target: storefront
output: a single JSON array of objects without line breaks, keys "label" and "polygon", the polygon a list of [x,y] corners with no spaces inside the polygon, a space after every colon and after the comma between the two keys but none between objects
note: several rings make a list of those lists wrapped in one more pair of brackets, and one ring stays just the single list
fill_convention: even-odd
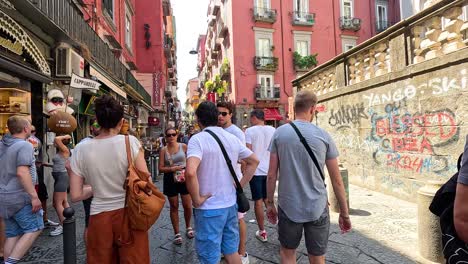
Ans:
[{"label": "storefront", "polygon": [[37,135],[40,139],[43,135],[45,121],[42,114],[42,96],[45,85],[51,82],[50,76],[51,72],[48,64],[45,58],[49,54],[42,54],[49,51],[47,45],[32,37],[22,26],[2,11],[0,9],[0,137],[8,132],[7,121],[10,116],[17,115],[22,115],[30,117],[32,122],[37,127]]}]

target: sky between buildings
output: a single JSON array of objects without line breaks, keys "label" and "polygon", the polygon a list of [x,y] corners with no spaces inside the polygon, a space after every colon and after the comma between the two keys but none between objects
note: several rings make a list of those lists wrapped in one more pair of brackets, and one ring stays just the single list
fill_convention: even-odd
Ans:
[{"label": "sky between buildings", "polygon": [[171,0],[176,21],[177,60],[178,82],[178,97],[180,100],[183,108],[186,100],[186,95],[185,91],[188,80],[197,76],[196,65],[197,67],[197,55],[193,55],[189,54],[189,51],[196,48],[198,37],[201,34],[205,34],[207,27],[207,18],[206,14],[208,6],[209,0]]}]

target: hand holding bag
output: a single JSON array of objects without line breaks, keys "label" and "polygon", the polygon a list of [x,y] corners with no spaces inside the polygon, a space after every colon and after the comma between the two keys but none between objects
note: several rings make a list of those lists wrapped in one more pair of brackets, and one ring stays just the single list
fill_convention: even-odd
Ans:
[{"label": "hand holding bag", "polygon": [[236,184],[236,194],[237,198],[238,212],[243,213],[247,212],[250,209],[250,205],[248,200],[244,193],[233,167],[232,163],[224,147],[219,138],[215,133],[211,131],[206,129],[205,131],[211,135],[217,142],[220,147],[228,167],[233,178]]}]

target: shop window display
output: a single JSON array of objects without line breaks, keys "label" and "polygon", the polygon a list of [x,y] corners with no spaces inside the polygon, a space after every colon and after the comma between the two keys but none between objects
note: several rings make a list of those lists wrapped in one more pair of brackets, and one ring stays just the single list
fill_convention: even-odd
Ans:
[{"label": "shop window display", "polygon": [[29,116],[31,109],[31,96],[29,92],[25,91],[15,88],[0,88],[0,138],[8,132],[7,123],[8,118],[13,115],[24,115]]}]

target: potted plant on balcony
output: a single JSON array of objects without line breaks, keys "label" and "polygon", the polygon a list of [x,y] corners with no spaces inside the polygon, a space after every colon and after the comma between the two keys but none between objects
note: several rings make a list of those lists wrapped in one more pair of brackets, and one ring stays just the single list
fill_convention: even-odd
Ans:
[{"label": "potted plant on balcony", "polygon": [[219,74],[217,75],[215,75],[214,80],[210,80],[206,81],[204,85],[207,91],[208,91],[207,96],[207,97],[212,98],[215,93],[219,96],[220,96],[227,91],[228,84],[225,80],[221,80],[221,78]]},{"label": "potted plant on balcony", "polygon": [[230,73],[230,64],[228,59],[226,58],[224,58],[221,66],[220,71],[221,77],[224,77],[229,75]]},{"label": "potted plant on balcony", "polygon": [[301,56],[296,50],[293,55],[293,62],[296,70],[299,71],[305,71],[309,70],[314,67],[318,64],[318,62],[316,58],[318,54],[314,54],[306,56]]}]

